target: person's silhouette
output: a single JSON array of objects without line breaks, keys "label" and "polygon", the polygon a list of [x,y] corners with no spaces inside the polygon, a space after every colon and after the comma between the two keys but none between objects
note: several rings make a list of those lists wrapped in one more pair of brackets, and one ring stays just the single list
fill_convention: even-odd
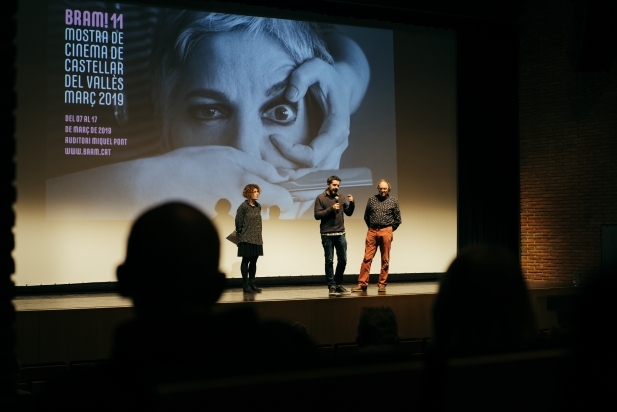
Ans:
[{"label": "person's silhouette", "polygon": [[120,293],[133,299],[136,318],[118,327],[114,339],[112,359],[119,376],[119,393],[132,405],[147,407],[153,387],[162,383],[206,378],[241,372],[243,359],[240,355],[247,345],[257,346],[260,323],[254,311],[248,307],[211,314],[211,306],[218,300],[225,286],[225,277],[218,269],[220,248],[218,234],[212,223],[202,212],[191,206],[180,203],[167,203],[147,211],[136,220],[129,235],[126,260],[116,269]]},{"label": "person's silhouette", "polygon": [[269,208],[269,220],[273,221],[277,221],[280,220],[281,210],[278,206],[277,207],[276,205]]},{"label": "person's silhouette", "polygon": [[[225,285],[225,276],[218,270],[220,245],[217,231],[209,219],[200,211],[186,204],[169,203],[151,209],[138,218],[134,224],[129,237],[125,262],[118,267],[117,274],[120,292],[134,301],[136,319],[117,328],[114,344],[113,360],[123,375],[131,376],[129,387],[134,388],[135,375],[139,374],[145,385],[144,390],[151,391],[152,385],[167,382],[209,378],[253,372],[255,368],[269,368],[295,357],[299,359],[312,351],[312,343],[309,338],[301,337],[290,326],[280,322],[260,321],[252,308],[245,306],[212,313],[211,308],[221,295]],[[280,347],[276,341],[284,342],[287,350],[273,349]]]},{"label": "person's silhouette", "polygon": [[218,270],[220,245],[217,231],[210,220],[198,209],[183,203],[167,203],[148,210],[135,221],[129,236],[125,261],[117,269],[119,293],[133,300],[135,318],[119,326],[115,332],[110,367],[102,370],[70,375],[55,384],[42,403],[47,409],[82,410],[153,410],[157,401],[156,388],[162,385],[252,373],[271,367],[295,366],[313,352],[312,343],[308,337],[301,336],[288,323],[273,321],[260,321],[252,308],[246,306],[213,313],[212,306],[218,300],[225,286],[225,276]]},{"label": "person's silhouette", "polygon": [[525,346],[533,340],[536,331],[534,314],[518,258],[505,249],[495,246],[486,245],[471,247],[461,252],[451,264],[441,281],[439,291],[432,310],[433,336],[436,349],[445,354],[462,354],[472,352],[487,352],[509,350]]},{"label": "person's silhouette", "polygon": [[184,313],[193,313],[208,310],[211,305],[218,300],[225,284],[225,276],[218,271],[220,245],[217,231],[210,220],[202,212],[191,206],[180,203],[167,203],[145,212],[134,223],[128,240],[126,260],[116,269],[120,294],[132,298],[137,317],[169,317]]},{"label": "person's silhouette", "polygon": [[362,308],[358,322],[356,342],[358,343],[359,349],[358,354],[372,355],[395,354],[398,348],[399,341],[397,320],[393,310],[387,306],[382,306],[378,307],[366,307]]},{"label": "person's silhouette", "polygon": [[222,198],[218,200],[215,206],[215,210],[216,214],[212,219],[212,220],[219,232],[226,234],[230,233],[234,228],[234,217],[230,214],[232,207],[231,203],[228,199]]},{"label": "person's silhouette", "polygon": [[[189,364],[197,373],[204,374],[214,368],[204,369],[206,354],[211,358],[213,350],[228,345],[217,340],[213,330],[220,330],[229,323],[239,324],[208,314],[212,304],[217,301],[224,288],[225,276],[219,272],[219,241],[217,232],[208,218],[196,208],[180,203],[167,203],[147,211],[134,222],[128,240],[126,259],[117,269],[119,293],[132,299],[136,318],[119,326],[114,337],[111,364],[107,367],[70,373],[51,383],[41,401],[42,409],[57,410],[126,410],[147,409],[153,384],[188,377],[184,372]],[[258,319],[250,312],[241,317],[252,329],[257,329]]]},{"label": "person's silhouette", "polygon": [[[534,349],[535,317],[519,261],[516,255],[501,247],[489,245],[476,245],[461,251],[451,264],[441,280],[439,290],[432,309],[433,337],[434,346],[427,351],[427,371],[421,409],[456,410],[462,409],[491,410],[506,398],[508,403],[500,406],[509,410],[520,410],[531,405],[532,391],[524,385],[529,374],[536,374],[535,369],[521,369],[520,363],[514,362],[493,363],[485,362],[466,367],[449,361],[454,358],[480,359],[487,355],[498,355],[510,359],[509,353]],[[530,368],[537,366],[526,364]]]}]

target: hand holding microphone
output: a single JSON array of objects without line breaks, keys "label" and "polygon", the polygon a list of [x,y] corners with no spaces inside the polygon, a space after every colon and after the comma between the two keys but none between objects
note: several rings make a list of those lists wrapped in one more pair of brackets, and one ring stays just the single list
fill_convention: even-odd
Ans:
[{"label": "hand holding microphone", "polygon": [[339,200],[339,196],[337,194],[334,199],[335,199],[335,205],[334,203],[333,208],[337,213],[340,208]]}]

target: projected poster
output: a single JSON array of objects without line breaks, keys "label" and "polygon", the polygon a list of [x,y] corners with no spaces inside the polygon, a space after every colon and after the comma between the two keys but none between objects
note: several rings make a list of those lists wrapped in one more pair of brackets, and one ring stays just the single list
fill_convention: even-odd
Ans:
[{"label": "projected poster", "polygon": [[102,2],[49,1],[47,77],[47,156],[46,217],[53,220],[132,220],[151,205],[167,200],[183,200],[194,204],[211,216],[233,213],[243,200],[241,193],[246,183],[258,183],[262,190],[260,200],[266,219],[271,213],[282,219],[313,219],[313,200],[325,189],[327,176],[338,175],[342,180],[342,190],[364,200],[375,193],[375,183],[381,178],[390,179],[396,196],[396,151],[392,31],[188,10],[167,9]]}]

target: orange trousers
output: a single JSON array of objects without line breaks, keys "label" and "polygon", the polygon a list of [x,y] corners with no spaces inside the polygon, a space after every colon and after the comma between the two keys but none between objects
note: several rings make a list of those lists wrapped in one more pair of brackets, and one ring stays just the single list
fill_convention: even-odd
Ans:
[{"label": "orange trousers", "polygon": [[377,229],[368,228],[365,244],[365,252],[363,261],[361,265],[358,281],[358,285],[363,286],[367,286],[369,281],[370,268],[378,246],[381,254],[381,269],[378,283],[386,286],[389,268],[389,258],[391,246],[393,239],[393,231],[391,226],[383,228]]}]

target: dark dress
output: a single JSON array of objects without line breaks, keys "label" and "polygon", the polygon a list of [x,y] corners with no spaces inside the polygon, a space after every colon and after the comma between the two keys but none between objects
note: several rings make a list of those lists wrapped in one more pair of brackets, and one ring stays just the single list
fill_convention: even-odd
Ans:
[{"label": "dark dress", "polygon": [[235,225],[239,240],[238,247],[238,256],[242,257],[263,256],[262,224],[261,211],[261,206],[257,201],[252,207],[247,200],[238,207],[235,220]]}]

